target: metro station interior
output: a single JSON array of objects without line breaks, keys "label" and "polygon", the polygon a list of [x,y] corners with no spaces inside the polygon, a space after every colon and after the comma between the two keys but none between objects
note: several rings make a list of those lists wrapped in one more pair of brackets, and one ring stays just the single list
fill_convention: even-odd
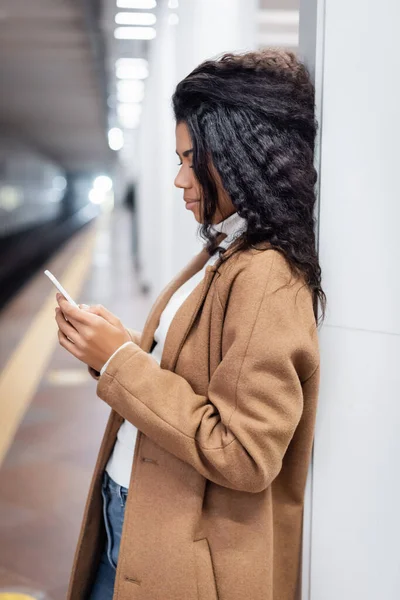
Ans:
[{"label": "metro station interior", "polygon": [[398,600],[400,592],[398,455],[400,327],[398,306],[400,301],[398,224],[400,215],[397,178],[400,91],[395,74],[400,70],[397,40],[400,8],[391,0],[376,4],[354,0],[28,0],[0,0],[0,600],[12,600],[17,593],[44,600],[65,599],[87,494],[110,408],[96,396],[96,384],[85,366],[59,345],[54,317],[56,290],[42,272],[49,269],[77,303],[105,306],[130,328],[141,331],[157,295],[203,246],[193,216],[183,208],[182,191],[173,187],[179,163],[175,151],[175,128],[170,99],[178,82],[204,59],[226,53],[277,47],[297,53],[308,66],[316,91],[317,146],[315,161],[318,174],[317,239],[328,302],[327,318],[319,333],[323,367],[314,446],[305,499],[302,560],[302,600]]}]

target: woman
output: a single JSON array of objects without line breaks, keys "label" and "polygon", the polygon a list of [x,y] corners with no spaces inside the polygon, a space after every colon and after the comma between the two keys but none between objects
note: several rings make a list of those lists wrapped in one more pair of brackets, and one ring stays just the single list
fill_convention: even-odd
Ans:
[{"label": "woman", "polygon": [[315,172],[313,158],[315,132],[313,88],[304,66],[290,53],[271,51],[231,55],[201,64],[178,85],[172,100],[176,119],[176,144],[181,166],[174,184],[183,190],[183,199],[200,224],[206,246],[158,297],[141,334],[127,330],[116,317],[103,308],[75,309],[60,297],[57,318],[60,344],[87,365],[99,379],[97,393],[112,408],[89,494],[71,578],[69,599],[171,600],[293,600],[300,597],[300,567],[303,497],[312,444],[319,380],[319,359],[316,318],[318,300],[325,303],[314,237]]}]

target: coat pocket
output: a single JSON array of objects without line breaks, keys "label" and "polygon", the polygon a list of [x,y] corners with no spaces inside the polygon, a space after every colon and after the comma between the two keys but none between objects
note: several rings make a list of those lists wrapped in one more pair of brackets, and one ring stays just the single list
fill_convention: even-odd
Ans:
[{"label": "coat pocket", "polygon": [[198,595],[198,600],[218,600],[218,596],[214,572],[210,550],[208,542],[206,538],[194,542],[194,547]]}]

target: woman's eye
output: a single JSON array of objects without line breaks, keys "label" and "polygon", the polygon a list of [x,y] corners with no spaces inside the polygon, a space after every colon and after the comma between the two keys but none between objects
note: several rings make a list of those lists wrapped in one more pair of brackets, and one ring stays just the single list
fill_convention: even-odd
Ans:
[{"label": "woman's eye", "polygon": [[183,163],[181,162],[176,164],[179,166],[182,166]]}]

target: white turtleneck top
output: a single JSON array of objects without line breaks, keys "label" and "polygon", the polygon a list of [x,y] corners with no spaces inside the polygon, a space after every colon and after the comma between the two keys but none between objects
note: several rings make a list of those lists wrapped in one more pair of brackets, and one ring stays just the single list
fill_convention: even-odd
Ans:
[{"label": "white turtleneck top", "polygon": [[[137,428],[125,419],[119,430],[114,448],[106,467],[107,474],[119,485],[129,489],[129,486],[137,434]],[[180,307],[203,278],[207,267],[215,263],[218,258],[217,252],[207,262],[202,269],[182,285],[171,297],[161,316],[159,324],[154,336],[156,345],[152,353],[153,358],[160,363],[169,326]],[[215,231],[226,234],[226,238],[220,243],[219,248],[227,249],[238,236],[245,230],[246,221],[235,213],[220,223],[213,225]],[[131,342],[126,342],[110,358],[101,370],[101,376],[113,358],[121,349]]]}]

